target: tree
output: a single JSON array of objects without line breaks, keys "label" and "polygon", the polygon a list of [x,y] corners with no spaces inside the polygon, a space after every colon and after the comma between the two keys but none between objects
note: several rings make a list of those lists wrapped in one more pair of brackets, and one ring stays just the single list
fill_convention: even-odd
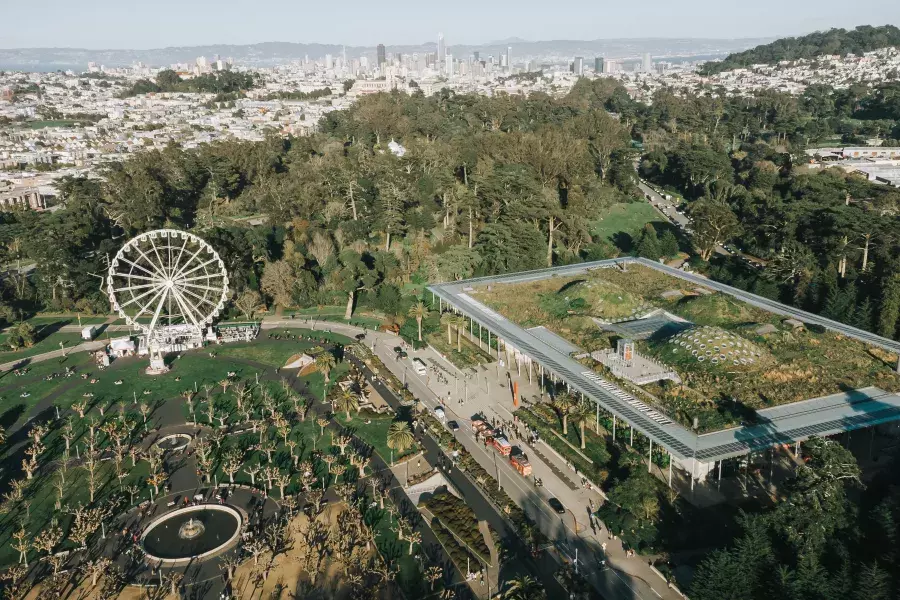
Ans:
[{"label": "tree", "polygon": [[740,224],[731,209],[725,203],[701,198],[690,205],[690,214],[693,220],[692,226],[693,230],[692,238],[702,260],[708,261],[717,247],[727,242],[740,232]]},{"label": "tree", "polygon": [[289,307],[293,305],[293,292],[297,278],[291,265],[285,260],[266,263],[261,281],[261,287],[264,292],[272,298],[275,303],[283,307]]},{"label": "tree", "polygon": [[387,446],[391,449],[395,450],[400,453],[412,447],[414,443],[414,436],[410,430],[408,422],[404,421],[393,421],[390,426],[387,435]]},{"label": "tree", "polygon": [[896,273],[887,277],[882,287],[882,292],[878,320],[878,331],[879,335],[890,339],[894,338],[897,331],[897,323],[900,316],[900,273]]},{"label": "tree", "polygon": [[452,330],[456,322],[456,315],[451,312],[446,312],[441,315],[440,321],[443,326],[444,324],[447,328],[448,344],[452,344]]},{"label": "tree", "polygon": [[336,361],[333,354],[328,351],[324,351],[315,356],[315,366],[323,375],[326,389],[329,379],[330,371],[334,368]]},{"label": "tree", "polygon": [[30,536],[23,526],[12,534],[12,538],[15,540],[12,544],[13,549],[19,552],[19,563],[22,564],[27,568],[28,567],[27,554],[28,550],[32,547]]},{"label": "tree", "polygon": [[443,576],[443,571],[441,567],[436,565],[432,565],[427,568],[425,572],[426,579],[430,582],[430,587],[431,591],[434,591],[434,584]]},{"label": "tree", "polygon": [[655,230],[651,224],[647,223],[642,229],[635,247],[635,254],[640,257],[647,258],[654,261],[658,260],[662,254]]},{"label": "tree", "polygon": [[660,237],[659,240],[659,249],[661,256],[670,258],[676,256],[679,252],[679,246],[677,238],[671,229],[666,229]]},{"label": "tree", "polygon": [[624,480],[616,482],[609,494],[609,498],[612,503],[619,506],[633,515],[636,519],[646,521],[653,521],[656,517],[659,510],[659,504],[655,479],[644,469],[634,466]]},{"label": "tree", "polygon": [[503,600],[546,600],[546,593],[541,584],[529,575],[522,575],[511,580],[507,581],[507,586],[502,595]]},{"label": "tree", "polygon": [[255,290],[248,289],[241,293],[235,300],[235,307],[239,309],[247,320],[251,319],[255,313],[263,308],[262,296]]},{"label": "tree", "polygon": [[348,388],[349,389],[343,389],[337,397],[335,405],[337,409],[346,413],[346,419],[349,423],[351,419],[351,410],[359,411],[359,397],[354,391]]},{"label": "tree", "polygon": [[408,316],[415,319],[418,327],[418,341],[422,342],[422,320],[427,317],[429,313],[428,309],[423,301],[419,301],[409,309]]},{"label": "tree", "polygon": [[569,412],[575,404],[574,398],[567,392],[563,391],[556,394],[551,403],[551,404],[560,416],[563,427],[563,436],[567,435],[567,428]]},{"label": "tree", "polygon": [[223,461],[222,466],[223,471],[229,476],[229,483],[234,484],[233,475],[240,470],[243,464],[243,456],[239,449],[233,448],[227,452]]},{"label": "tree", "polygon": [[570,415],[574,423],[580,427],[580,433],[581,449],[585,449],[585,424],[593,417],[595,417],[594,411],[586,404],[580,403],[570,410]]}]

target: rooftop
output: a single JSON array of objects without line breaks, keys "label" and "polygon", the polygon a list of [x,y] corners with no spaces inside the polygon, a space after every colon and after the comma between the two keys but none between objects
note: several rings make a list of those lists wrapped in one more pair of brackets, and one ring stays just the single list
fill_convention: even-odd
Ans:
[{"label": "rooftop", "polygon": [[[569,383],[572,388],[597,402],[606,410],[625,420],[679,458],[696,457],[705,461],[719,460],[774,445],[804,440],[813,435],[828,435],[900,419],[900,396],[891,391],[899,379],[889,366],[900,352],[900,343],[811,314],[704,278],[643,259],[623,258],[507,275],[485,277],[429,286],[432,292]],[[560,286],[571,285],[567,278],[595,279],[593,274],[613,280],[624,268],[633,271],[651,269],[657,275],[666,275],[666,289],[671,289],[674,277],[684,289],[700,287],[715,293],[696,295],[705,298],[726,297],[730,302],[735,301],[752,316],[752,328],[737,329],[742,335],[753,336],[760,325],[759,313],[769,314],[772,323],[778,324],[786,317],[806,323],[810,338],[824,357],[835,342],[863,350],[854,360],[865,362],[872,377],[860,377],[859,381],[879,381],[849,391],[844,381],[834,381],[835,389],[770,408],[760,405],[749,411],[742,425],[700,435],[678,421],[677,411],[665,410],[640,395],[631,394],[600,368],[589,369],[570,356],[570,347],[559,344],[554,338],[561,337],[572,346],[584,347],[570,330],[545,332],[549,327],[533,332],[520,325],[523,315],[515,312],[518,322],[511,321],[500,308],[487,306],[490,302],[482,293],[502,286],[540,282],[551,279]],[[645,296],[629,291],[615,298],[626,305],[641,304]],[[779,336],[800,336],[798,332],[790,332],[781,326]],[[786,337],[775,340],[774,348],[778,349],[783,338],[790,345],[797,340]],[[847,367],[852,374],[859,371],[856,364]],[[609,289],[601,289],[601,297],[609,297]],[[608,308],[612,312],[622,309],[619,304]],[[815,336],[825,336],[823,345]],[[746,372],[736,378],[747,380]],[[773,387],[783,386],[776,380]],[[655,303],[660,295],[653,293]]]}]

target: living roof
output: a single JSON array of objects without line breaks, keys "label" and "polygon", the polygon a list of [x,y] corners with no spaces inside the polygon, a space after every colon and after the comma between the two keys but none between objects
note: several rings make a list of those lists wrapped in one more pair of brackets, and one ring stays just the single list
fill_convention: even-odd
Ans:
[{"label": "living roof", "polygon": [[[900,353],[900,343],[715,282],[698,275],[682,272],[644,259],[624,258],[432,285],[428,289],[571,384],[573,388],[638,429],[678,457],[709,461],[745,453],[766,445],[806,439],[812,435],[826,435],[900,419],[900,396],[894,393],[900,380],[891,368]],[[736,402],[736,422],[710,423],[706,431],[730,429],[714,434],[698,435],[685,426],[648,418],[649,406],[609,387],[610,375],[593,372],[523,328],[544,325],[569,340],[582,341],[571,334],[589,321],[594,334],[579,347],[598,342],[597,327],[580,304],[550,315],[539,307],[535,294],[544,294],[571,284],[571,277],[582,281],[603,276],[604,281],[621,284],[627,272],[638,274],[626,292],[660,302],[660,295],[675,285],[693,299],[721,294],[726,302],[698,302],[696,306],[681,307],[680,316],[689,315],[696,323],[713,322],[736,328],[743,336],[755,335],[760,323],[773,324],[783,339],[793,336],[807,336],[822,363],[814,366],[827,372],[829,360],[849,359],[841,368],[841,378],[832,378],[826,388],[839,388],[800,399],[828,397],[844,405],[827,411],[809,410],[803,402],[787,401],[777,419],[753,416],[759,413]],[[701,396],[669,407],[670,415],[684,423],[686,415],[705,405],[732,418],[727,405],[716,406],[716,399]],[[880,392],[862,402],[851,402],[845,391],[872,386]],[[806,323],[806,332],[792,332],[780,323],[787,317]],[[801,343],[793,355],[781,353],[782,359],[809,360]],[[512,288],[515,293],[500,297],[495,291]],[[871,369],[862,373],[852,373],[861,363]],[[765,373],[743,378],[760,382]],[[761,409],[775,403],[763,403]]]}]

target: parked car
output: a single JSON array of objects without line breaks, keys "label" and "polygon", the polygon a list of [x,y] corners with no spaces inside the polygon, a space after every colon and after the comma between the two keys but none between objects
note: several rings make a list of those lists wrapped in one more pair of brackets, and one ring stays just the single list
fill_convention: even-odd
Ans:
[{"label": "parked car", "polygon": [[459,430],[459,426],[457,422],[454,420],[450,420],[447,424],[450,430],[455,432]]},{"label": "parked car", "polygon": [[444,410],[440,407],[436,407],[434,410],[434,414],[437,419],[443,423],[446,422],[446,415]]},{"label": "parked car", "polygon": [[548,501],[548,503],[553,510],[558,514],[565,514],[566,510],[562,503],[555,497],[551,497]]}]

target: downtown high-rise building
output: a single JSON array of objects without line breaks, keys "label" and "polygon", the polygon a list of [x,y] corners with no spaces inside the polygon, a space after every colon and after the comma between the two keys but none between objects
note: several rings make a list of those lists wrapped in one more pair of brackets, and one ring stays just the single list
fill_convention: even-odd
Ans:
[{"label": "downtown high-rise building", "polygon": [[382,44],[378,44],[376,50],[377,57],[376,60],[377,68],[382,69],[386,61],[386,57],[385,46]]},{"label": "downtown high-rise building", "polygon": [[605,59],[602,57],[595,57],[595,61],[594,68],[595,72],[599,74],[604,72],[605,64]]},{"label": "downtown high-rise building", "polygon": [[480,60],[480,52],[478,51],[474,51],[473,53],[473,57],[475,62],[479,62]]},{"label": "downtown high-rise building", "polygon": [[506,65],[509,70],[512,70],[511,53],[512,49],[511,46],[507,46],[506,59]]},{"label": "downtown high-rise building", "polygon": [[646,73],[650,73],[652,69],[652,61],[650,53],[644,53],[642,60],[642,72]]},{"label": "downtown high-rise building", "polygon": [[577,76],[583,75],[584,69],[583,64],[584,60],[583,57],[576,56],[572,65],[572,72]]},{"label": "downtown high-rise building", "polygon": [[438,37],[437,48],[437,60],[439,65],[443,64],[446,58],[446,46],[444,37],[443,33],[439,33]]}]

